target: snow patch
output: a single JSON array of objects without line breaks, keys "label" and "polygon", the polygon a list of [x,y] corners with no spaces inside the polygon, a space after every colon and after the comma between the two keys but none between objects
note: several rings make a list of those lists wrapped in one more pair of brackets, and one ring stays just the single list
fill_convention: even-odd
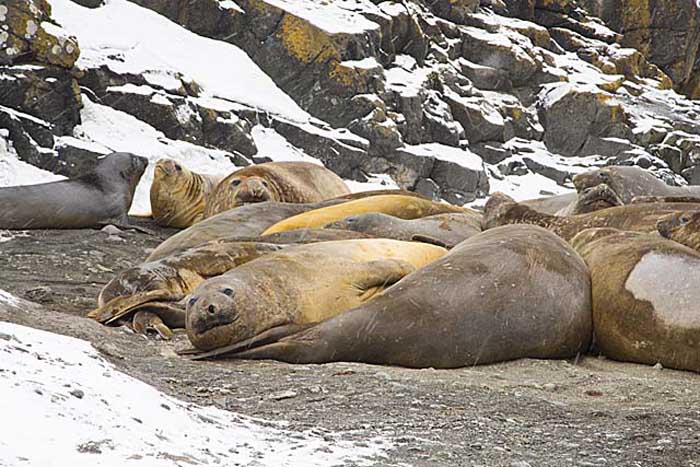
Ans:
[{"label": "snow patch", "polygon": [[7,186],[32,185],[57,181],[67,178],[38,168],[19,159],[17,153],[9,140],[5,139],[4,135],[0,135],[0,187]]},{"label": "snow patch", "polygon": [[251,134],[258,149],[256,157],[267,157],[276,162],[285,161],[302,161],[315,163],[319,165],[323,165],[319,160],[308,155],[288,142],[283,136],[273,129],[264,127],[259,124],[252,128]]},{"label": "snow patch", "polygon": [[451,162],[471,170],[479,171],[483,170],[483,162],[481,157],[469,150],[437,143],[428,143],[417,145],[406,145],[399,150],[418,156],[425,157],[434,157],[439,160]]},{"label": "snow patch", "polygon": [[345,33],[350,34],[358,34],[370,30],[378,29],[379,25],[366,18],[360,13],[364,12],[381,13],[381,11],[368,0],[335,0],[331,2],[321,2],[314,0],[265,0],[266,3],[277,7],[307,21],[317,27],[331,34]]},{"label": "snow patch", "polygon": [[[88,342],[9,323],[0,323],[0,331],[6,338],[0,339],[0,367],[4,376],[0,379],[0,397],[6,422],[0,429],[0,466],[34,465],[109,466],[237,465],[278,466],[312,465],[319,466],[346,464],[376,465],[379,457],[385,456],[388,446],[382,438],[369,439],[359,445],[341,440],[342,433],[297,432],[282,429],[282,424],[255,419],[219,409],[185,402],[168,396],[146,384],[121,372],[101,357]],[[6,294],[0,291],[0,300],[6,299]]]},{"label": "snow patch", "polygon": [[125,0],[112,0],[98,9],[88,9],[68,0],[50,0],[52,7],[52,17],[77,37],[82,52],[76,64],[79,68],[95,68],[106,65],[117,73],[146,74],[148,82],[160,81],[171,89],[176,85],[172,77],[181,76],[200,85],[202,89],[202,96],[222,98],[265,110],[296,121],[306,121],[310,116],[281,90],[273,82],[242,50],[232,44],[199,36],[185,29],[152,11]]},{"label": "snow patch", "polygon": [[400,188],[396,182],[387,174],[368,174],[367,181],[363,182],[359,182],[354,180],[344,180],[344,181],[352,193],[378,190],[399,189]]}]

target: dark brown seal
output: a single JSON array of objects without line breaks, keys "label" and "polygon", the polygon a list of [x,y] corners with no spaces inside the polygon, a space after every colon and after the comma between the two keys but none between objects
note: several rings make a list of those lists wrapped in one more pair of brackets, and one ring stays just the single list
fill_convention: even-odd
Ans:
[{"label": "dark brown seal", "polygon": [[604,355],[617,360],[650,364],[661,363],[664,367],[700,371],[700,289],[697,285],[700,281],[700,254],[684,246],[656,235],[621,231],[614,229],[590,229],[581,232],[570,242],[585,260],[591,272],[592,282],[592,312],[597,345]]},{"label": "dark brown seal", "polygon": [[574,216],[556,216],[541,213],[516,202],[505,194],[497,192],[491,195],[485,206],[482,226],[484,230],[507,224],[529,224],[538,225],[552,231],[566,240],[570,240],[579,232],[588,228],[599,227],[610,227],[619,229],[646,232],[652,232],[656,230],[656,224],[661,216],[700,207],[696,204],[682,203],[664,203],[634,204],[614,207]]},{"label": "dark brown seal", "polygon": [[459,244],[443,257],[409,275],[369,302],[297,333],[282,337],[300,327],[277,328],[236,345],[201,354],[196,359],[224,355],[237,358],[274,359],[294,363],[319,363],[335,361],[349,361],[417,367],[453,368],[523,358],[569,358],[588,349],[591,336],[590,278],[585,264],[575,251],[557,236],[539,227],[519,225],[498,228],[477,235]]},{"label": "dark brown seal", "polygon": [[319,165],[306,162],[270,162],[246,167],[230,174],[218,183],[208,199],[204,216],[209,217],[244,204],[272,201],[294,203],[314,203],[351,193],[343,180],[331,171]]},{"label": "dark brown seal", "polygon": [[35,185],[0,188],[0,229],[73,229],[99,227],[107,223],[128,224],[127,214],[131,206],[135,189],[148,163],[147,159],[130,153],[118,152],[110,154],[99,160],[92,172],[73,179]]},{"label": "dark brown seal", "polygon": [[621,206],[624,204],[621,198],[606,184],[601,184],[587,188],[578,193],[575,201],[568,207],[564,210],[558,212],[557,216],[566,216],[590,213],[599,210],[617,206]]}]

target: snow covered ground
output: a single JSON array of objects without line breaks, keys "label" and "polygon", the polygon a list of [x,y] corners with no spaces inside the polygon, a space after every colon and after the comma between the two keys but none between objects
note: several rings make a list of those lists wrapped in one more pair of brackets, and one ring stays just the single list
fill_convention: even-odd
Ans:
[{"label": "snow covered ground", "polygon": [[[168,396],[148,385],[121,372],[102,358],[88,342],[0,321],[0,412],[4,415],[0,428],[0,466],[12,467],[31,466],[149,466],[221,465],[228,466],[325,466],[346,464],[373,465],[392,448],[385,439],[369,439],[359,445],[342,440],[343,433],[299,432],[284,429],[284,423],[259,420],[214,408],[184,402]],[[19,304],[18,299],[0,289],[0,304]]]}]

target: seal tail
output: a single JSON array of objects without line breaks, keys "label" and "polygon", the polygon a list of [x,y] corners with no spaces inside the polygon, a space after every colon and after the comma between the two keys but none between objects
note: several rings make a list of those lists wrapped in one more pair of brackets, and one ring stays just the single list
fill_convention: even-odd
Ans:
[{"label": "seal tail", "polygon": [[315,324],[292,324],[275,327],[261,333],[253,337],[240,342],[208,351],[202,352],[193,351],[192,349],[187,349],[178,353],[182,355],[190,355],[191,360],[200,360],[223,356],[237,358],[237,354],[261,347],[276,343],[282,339],[296,334],[314,326]]},{"label": "seal tail", "polygon": [[87,316],[96,320],[103,324],[109,324],[126,315],[137,308],[149,302],[159,300],[177,300],[179,297],[173,297],[172,292],[165,290],[152,290],[154,291],[141,292],[131,295],[119,296],[112,299],[104,305],[89,312]]}]

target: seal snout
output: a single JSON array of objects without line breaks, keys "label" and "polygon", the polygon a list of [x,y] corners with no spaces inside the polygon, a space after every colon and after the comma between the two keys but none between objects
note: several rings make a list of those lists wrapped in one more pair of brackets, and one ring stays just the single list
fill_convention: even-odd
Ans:
[{"label": "seal snout", "polygon": [[211,292],[199,297],[195,296],[189,299],[187,303],[187,321],[188,326],[198,333],[202,333],[216,327],[235,323],[240,318],[234,298],[235,295],[233,290],[228,287],[220,291]]}]

